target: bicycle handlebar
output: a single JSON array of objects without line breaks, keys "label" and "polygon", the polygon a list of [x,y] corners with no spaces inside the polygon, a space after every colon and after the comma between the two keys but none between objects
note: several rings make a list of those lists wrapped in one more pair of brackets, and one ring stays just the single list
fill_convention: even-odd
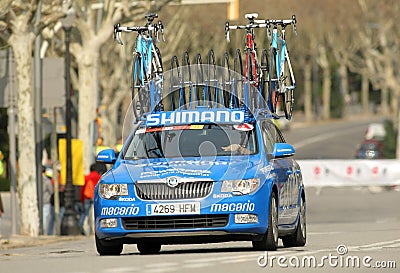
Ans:
[{"label": "bicycle handlebar", "polygon": [[121,37],[121,32],[136,32],[140,34],[145,33],[143,32],[148,32],[149,36],[152,35],[151,31],[154,31],[157,42],[159,42],[159,32],[161,32],[162,37],[162,41],[165,42],[164,33],[164,27],[161,21],[161,20],[156,23],[152,23],[155,18],[158,18],[158,15],[154,13],[150,14],[148,14],[144,17],[147,19],[148,23],[144,26],[136,26],[132,27],[126,26],[122,26],[121,27],[119,23],[114,25],[114,40],[118,42],[120,45],[124,45],[123,44]]},{"label": "bicycle handlebar", "polygon": [[240,25],[236,25],[230,26],[228,21],[227,23],[226,21],[225,28],[225,35],[228,42],[230,41],[229,36],[229,30],[242,29],[248,29],[261,28],[265,28],[269,27],[269,25],[264,23],[262,24],[254,24]]},{"label": "bicycle handlebar", "polygon": [[292,19],[285,19],[279,20],[275,19],[271,20],[270,19],[262,20],[254,20],[255,23],[258,24],[276,25],[279,25],[283,27],[284,28],[287,26],[292,24],[295,34],[297,31],[297,26],[296,28],[297,20],[295,15],[292,15]]},{"label": "bicycle handlebar", "polygon": [[230,41],[229,36],[229,30],[240,29],[245,29],[264,28],[268,28],[272,25],[275,26],[279,25],[283,28],[284,28],[288,25],[292,24],[293,26],[294,32],[297,33],[296,22],[297,24],[296,16],[292,14],[292,19],[288,19],[286,20],[282,19],[280,20],[276,19],[272,20],[268,19],[264,20],[258,20],[254,19],[259,15],[255,14],[246,14],[246,18],[250,20],[250,24],[244,25],[229,25],[229,21],[226,22],[225,27],[225,35],[228,42]]}]

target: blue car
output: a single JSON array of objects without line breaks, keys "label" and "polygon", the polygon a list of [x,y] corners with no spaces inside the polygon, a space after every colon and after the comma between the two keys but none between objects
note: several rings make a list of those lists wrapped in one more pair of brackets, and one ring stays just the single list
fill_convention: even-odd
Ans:
[{"label": "blue car", "polygon": [[136,244],[141,254],[159,253],[163,244],[184,244],[232,241],[251,241],[255,250],[276,250],[279,237],[285,247],[304,246],[306,242],[306,201],[300,166],[294,159],[295,152],[293,146],[285,142],[281,133],[271,120],[270,116],[262,114],[248,115],[244,109],[215,108],[199,107],[195,109],[177,109],[173,111],[153,111],[140,121],[125,142],[122,150],[117,157],[112,149],[101,151],[97,157],[97,161],[113,165],[111,169],[102,176],[95,189],[94,209],[95,213],[95,237],[97,250],[100,255],[118,255],[122,252],[124,244]]}]

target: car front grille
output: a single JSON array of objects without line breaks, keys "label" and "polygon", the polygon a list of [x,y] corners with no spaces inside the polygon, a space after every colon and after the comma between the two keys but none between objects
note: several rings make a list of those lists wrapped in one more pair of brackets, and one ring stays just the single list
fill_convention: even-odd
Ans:
[{"label": "car front grille", "polygon": [[208,195],[212,191],[213,183],[212,181],[195,181],[193,182],[187,182],[181,183],[175,187],[170,187],[163,183],[135,183],[136,194],[140,199],[145,200],[166,200],[189,199],[202,198]]},{"label": "car front grille", "polygon": [[222,215],[189,215],[167,216],[155,216],[141,217],[123,218],[122,221],[124,229],[129,230],[154,230],[177,229],[209,228],[224,227],[228,224],[229,218],[229,214]]}]

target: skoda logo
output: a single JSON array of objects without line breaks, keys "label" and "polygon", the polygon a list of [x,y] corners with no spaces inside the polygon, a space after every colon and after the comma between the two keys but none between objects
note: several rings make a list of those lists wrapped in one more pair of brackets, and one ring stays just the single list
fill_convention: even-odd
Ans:
[{"label": "skoda logo", "polygon": [[174,176],[166,178],[166,184],[170,187],[174,187],[178,186],[179,182],[180,184],[178,177],[175,177]]}]

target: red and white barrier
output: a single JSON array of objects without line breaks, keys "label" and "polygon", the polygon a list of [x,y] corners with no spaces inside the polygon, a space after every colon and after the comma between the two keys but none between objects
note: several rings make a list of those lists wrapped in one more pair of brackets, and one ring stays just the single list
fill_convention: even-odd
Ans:
[{"label": "red and white barrier", "polygon": [[345,160],[336,159],[332,160],[297,160],[301,168],[303,177],[304,186],[369,186],[385,186],[400,185],[400,160],[364,160],[360,159],[354,160]]}]

